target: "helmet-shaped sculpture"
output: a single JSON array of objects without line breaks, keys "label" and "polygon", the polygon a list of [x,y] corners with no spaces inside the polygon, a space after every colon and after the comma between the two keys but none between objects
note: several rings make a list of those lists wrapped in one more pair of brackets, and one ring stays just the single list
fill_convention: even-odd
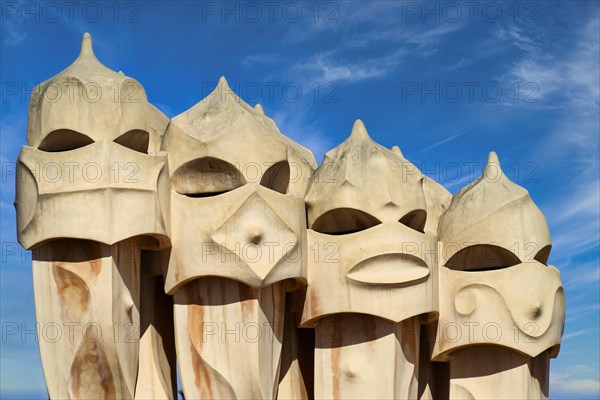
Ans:
[{"label": "helmet-shaped sculpture", "polygon": [[313,176],[306,198],[309,233],[309,248],[315,244],[321,244],[319,257],[309,256],[309,284],[303,317],[304,325],[331,313],[365,313],[398,322],[413,316],[437,312],[437,302],[433,289],[437,284],[437,237],[423,233],[427,217],[427,203],[423,188],[423,175],[397,151],[392,151],[377,144],[369,137],[363,122],[359,120],[354,123],[351,135],[339,146],[326,154],[323,162]]},{"label": "helmet-shaped sculpture", "polygon": [[[548,358],[557,355],[564,324],[565,300],[558,269],[546,265],[551,247],[550,237],[546,220],[525,189],[510,180],[501,169],[497,155],[492,151],[481,177],[454,195],[450,207],[442,216],[439,226],[439,238],[442,243],[440,277],[440,306],[439,331],[433,354],[435,361],[450,361],[451,398],[545,398],[548,393]],[[485,366],[487,373],[482,373],[481,366]]]},{"label": "helmet-shaped sculpture", "polygon": [[152,237],[156,248],[168,245],[169,186],[166,153],[156,154],[168,119],[157,109],[148,103],[144,90],[138,82],[101,64],[93,53],[90,34],[83,36],[80,55],[69,67],[34,89],[29,108],[28,146],[23,147],[17,164],[18,176],[16,203],[19,240],[26,249],[55,238],[80,238],[111,244],[130,237],[141,235]]},{"label": "helmet-shaped sculpture", "polygon": [[[315,162],[311,153],[280,133],[273,120],[267,117],[260,106],[252,109],[230,89],[225,79],[221,77],[214,92],[193,107],[172,119],[165,136],[162,148],[168,152],[171,169],[172,215],[172,248],[165,289],[175,300],[176,339],[185,396],[194,398],[272,398],[276,395],[282,342],[286,290],[305,283],[306,224],[303,196]],[[255,324],[262,330],[257,340],[235,340],[235,334],[244,335],[243,330]],[[229,336],[220,336],[225,332],[234,332]]]},{"label": "helmet-shaped sculpture", "polygon": [[[137,372],[140,341],[140,324],[148,325],[148,320],[140,319],[140,285],[142,249],[157,250],[169,246],[169,179],[166,154],[156,152],[169,119],[148,103],[144,90],[138,82],[102,65],[94,56],[90,34],[84,34],[80,55],[68,68],[36,87],[29,106],[28,146],[22,148],[17,164],[16,212],[19,242],[26,248],[33,249],[33,272],[37,321],[40,326],[55,324],[73,329],[55,341],[40,340],[40,349],[50,398],[133,398],[143,375]],[[112,331],[116,338],[126,334],[128,340],[113,340]],[[165,396],[173,394],[167,386]]]},{"label": "helmet-shaped sculpture", "polygon": [[[312,177],[306,199],[308,222],[308,284],[301,321],[304,326],[315,326],[316,334],[315,363],[315,398],[416,398],[418,391],[420,324],[437,315],[437,237],[426,233],[428,207],[436,212],[444,206],[444,190],[431,185],[426,196],[424,188],[425,178],[413,164],[407,161],[396,146],[392,151],[381,146],[370,138],[362,121],[356,120],[349,137],[340,145],[325,155],[324,161]],[[376,360],[378,368],[367,367]]]}]

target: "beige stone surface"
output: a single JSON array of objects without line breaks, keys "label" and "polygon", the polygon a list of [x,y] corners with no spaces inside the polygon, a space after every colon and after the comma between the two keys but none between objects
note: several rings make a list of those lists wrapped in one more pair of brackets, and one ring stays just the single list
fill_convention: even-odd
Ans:
[{"label": "beige stone surface", "polygon": [[[18,182],[16,196],[18,238],[25,248],[31,248],[36,245],[57,238],[77,238],[93,240],[103,243],[112,244],[134,236],[145,236],[147,248],[162,248],[171,244],[167,235],[169,223],[169,183],[166,154],[148,155],[133,151],[113,142],[103,140],[78,149],[57,153],[46,152],[30,147],[22,147],[17,164]],[[89,221],[92,214],[95,222]]]},{"label": "beige stone surface", "polygon": [[[405,159],[397,152],[389,150],[375,143],[368,135],[363,123],[357,120],[348,139],[337,148],[328,153],[313,178],[307,194],[308,236],[308,284],[302,317],[302,326],[309,326],[326,315],[340,313],[362,313],[381,317],[396,322],[421,314],[435,314],[437,310],[437,239],[422,232],[426,223],[427,207],[423,187],[423,176],[419,173],[404,174]],[[325,179],[321,179],[329,168],[337,168]]]},{"label": "beige stone surface", "polygon": [[439,239],[444,245],[441,262],[445,265],[449,263],[479,263],[481,257],[487,258],[485,267],[503,266],[520,260],[524,262],[535,260],[543,263],[547,261],[551,245],[549,232],[545,218],[540,210],[532,201],[527,191],[510,180],[502,170],[496,153],[491,152],[481,177],[455,194],[448,209],[441,218],[438,231]]},{"label": "beige stone surface", "polygon": [[[145,251],[169,248],[170,184],[166,153],[158,150],[169,119],[147,101],[144,90],[138,82],[104,66],[94,57],[90,35],[83,36],[80,55],[71,66],[35,89],[29,106],[28,146],[23,147],[17,162],[16,206],[18,239],[25,248],[33,250],[33,276],[42,363],[50,397],[54,399],[79,398],[174,398],[174,348],[172,319],[155,314],[166,306],[172,310],[172,300],[165,295],[155,298],[157,286],[162,294],[164,282],[152,256],[143,258]],[[48,327],[60,329],[61,340],[43,337]]]},{"label": "beige stone surface", "polygon": [[185,399],[525,399],[548,399],[550,359],[558,355],[565,319],[565,297],[558,268],[547,264],[552,246],[546,219],[527,191],[506,177],[493,151],[480,178],[453,195],[404,156],[398,145],[388,149],[374,142],[362,121],[357,119],[347,140],[327,153],[319,168],[311,152],[282,134],[260,104],[251,107],[233,92],[223,77],[210,95],[171,120],[149,102],[141,83],[101,64],[94,54],[90,35],[84,35],[79,56],[69,67],[35,88],[29,107],[28,144],[17,157],[16,205],[18,242],[32,251],[35,301],[41,358],[50,399],[176,399],[177,365]]},{"label": "beige stone surface", "polygon": [[481,177],[454,195],[451,205],[441,218],[438,229],[441,242],[439,291],[440,305],[438,333],[432,354],[433,360],[450,362],[450,397],[459,399],[500,398],[548,398],[549,358],[558,354],[565,318],[565,299],[559,271],[556,267],[546,265],[551,246],[546,220],[525,189],[512,182],[501,169],[497,155],[492,151]]},{"label": "beige stone surface", "polygon": [[534,359],[517,352],[507,352],[500,347],[490,346],[483,346],[474,351],[467,349],[458,351],[450,361],[450,398],[461,400],[484,399],[548,399],[549,356],[544,353]]},{"label": "beige stone surface", "polygon": [[340,314],[322,319],[316,329],[315,356],[315,398],[324,399],[417,399],[419,386],[418,378],[419,362],[418,358],[420,323],[418,318],[406,320],[398,323],[372,316],[357,314]]},{"label": "beige stone surface", "polygon": [[[172,251],[166,276],[165,291],[174,296],[177,352],[184,395],[189,398],[272,398],[277,397],[284,328],[286,291],[306,282],[306,224],[303,196],[315,163],[311,153],[282,134],[260,106],[251,108],[229,88],[225,78],[221,78],[215,90],[192,108],[173,118],[165,134],[162,150],[168,152],[171,174]],[[243,337],[247,331],[254,335],[257,328],[260,340]],[[290,387],[299,382],[297,374],[284,384]],[[221,337],[222,332],[232,332],[234,337]],[[215,336],[206,329],[219,329]]]},{"label": "beige stone surface", "polygon": [[86,33],[83,38],[79,57],[67,68],[34,89],[29,108],[27,140],[31,146],[49,151],[58,151],[71,149],[103,139],[120,142],[140,150],[149,141],[150,119],[148,118],[149,108],[145,91],[139,82],[120,73],[111,70],[98,61],[93,52],[91,36]]},{"label": "beige stone surface", "polygon": [[425,179],[421,172],[405,158],[397,147],[389,150],[377,144],[370,138],[362,121],[357,120],[348,139],[328,153],[311,180],[306,198],[309,227],[308,281],[302,316],[302,326],[315,327],[315,398],[417,398],[419,394],[419,350],[421,321],[437,316],[437,240],[434,235],[423,233],[427,225],[428,199],[436,219],[448,199],[434,186],[429,186],[427,197],[424,190]]},{"label": "beige stone surface", "polygon": [[211,398],[218,399],[269,399],[276,397],[283,335],[285,293],[280,282],[257,290],[232,280],[213,277],[194,280],[174,295],[177,351],[182,386],[186,398],[197,399]]},{"label": "beige stone surface", "polygon": [[140,272],[140,251],[134,240],[127,240],[111,246],[95,242],[76,240],[60,240],[39,247],[33,250],[34,285],[37,321],[40,325],[39,340],[43,368],[50,397],[54,399],[80,399],[117,398],[130,399],[134,397],[138,360],[139,325],[140,321],[139,306],[140,297],[138,281]]}]

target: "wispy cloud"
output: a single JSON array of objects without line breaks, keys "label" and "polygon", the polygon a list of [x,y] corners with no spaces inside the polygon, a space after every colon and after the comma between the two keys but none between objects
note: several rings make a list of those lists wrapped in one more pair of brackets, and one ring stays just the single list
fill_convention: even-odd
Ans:
[{"label": "wispy cloud", "polygon": [[536,52],[540,51],[539,41],[532,38],[530,34],[525,33],[521,26],[514,24],[509,24],[511,25],[500,26],[495,33],[498,40],[509,42],[518,48],[524,51],[529,52]]},{"label": "wispy cloud", "polygon": [[331,137],[324,132],[321,126],[321,120],[315,119],[311,112],[312,104],[309,102],[302,102],[293,104],[293,107],[289,107],[272,111],[265,109],[265,113],[273,118],[282,133],[312,151],[318,163],[322,159],[323,155],[336,144],[331,141]]},{"label": "wispy cloud", "polygon": [[600,21],[597,12],[567,39],[573,44],[559,54],[543,52],[530,43],[520,30],[510,33],[519,39],[516,46],[530,46],[530,51],[510,67],[507,73],[511,81],[535,82],[539,90],[539,103],[534,107],[554,110],[550,116],[555,122],[552,129],[532,151],[530,158],[535,159],[544,171],[564,174],[564,166],[568,166],[571,179],[566,180],[551,203],[544,208],[548,213],[549,221],[560,228],[553,233],[553,244],[558,253],[569,255],[597,246],[600,239],[598,228],[600,224],[600,180],[598,173],[600,166],[600,147],[598,110],[600,106],[600,39],[598,35]]},{"label": "wispy cloud", "polygon": [[309,73],[314,81],[323,82],[358,82],[367,79],[382,77],[393,71],[400,61],[401,52],[388,56],[358,61],[341,60],[334,52],[318,54],[295,68]]},{"label": "wispy cloud", "polygon": [[584,334],[589,333],[597,332],[597,330],[585,329],[581,329],[583,330],[580,330],[563,335],[562,340],[563,342],[578,336],[580,336]]},{"label": "wispy cloud", "polygon": [[268,63],[278,58],[278,55],[274,54],[252,54],[254,55],[245,56],[241,61],[242,65],[249,67],[257,64],[261,64]]},{"label": "wispy cloud", "polygon": [[600,397],[600,381],[596,378],[585,378],[580,375],[584,371],[587,375],[591,371],[598,371],[598,367],[578,365],[572,366],[569,372],[550,373],[550,392],[555,396],[573,398],[577,398],[595,396],[596,398]]},{"label": "wispy cloud", "polygon": [[[20,1],[16,2],[11,2],[12,4],[5,3],[2,8],[3,20],[0,29],[2,39],[2,45],[10,47],[18,45],[27,37],[28,33],[27,24],[23,21],[19,11],[22,9],[24,1]],[[18,12],[13,14],[14,10]]]},{"label": "wispy cloud", "polygon": [[[461,24],[455,23],[433,24],[397,24],[389,25],[390,17],[397,14],[399,19],[401,9],[393,3],[377,2],[376,7],[372,2],[358,7],[344,7],[344,24],[329,26],[327,33],[339,37],[340,45],[333,50],[319,52],[291,68],[290,72],[294,74],[305,73],[311,81],[340,82],[354,83],[369,79],[381,78],[390,74],[402,64],[408,51],[417,49],[420,56],[425,57],[435,53],[449,34],[461,28]],[[304,32],[305,39],[314,40],[324,34],[322,25],[316,25]],[[380,48],[385,51],[369,51]]]},{"label": "wispy cloud", "polygon": [[431,149],[435,148],[453,140],[466,134],[470,132],[473,129],[469,129],[460,133],[450,136],[431,145],[427,146],[420,151],[422,152],[427,151]]},{"label": "wispy cloud", "polygon": [[574,306],[569,306],[566,318],[567,324],[568,325],[573,322],[582,318],[583,317],[587,317],[591,313],[596,313],[600,312],[600,304],[596,303],[591,304],[582,304]]},{"label": "wispy cloud", "polygon": [[542,51],[532,39],[526,35],[516,26],[509,29],[500,30],[500,35],[512,37],[514,46],[526,51],[525,56],[512,64],[507,73],[507,81],[517,81],[521,83],[535,83],[539,89],[536,98],[540,100],[536,107],[542,106],[553,108],[567,108],[582,113],[597,112],[598,108],[600,92],[600,40],[598,36],[599,26],[599,17],[594,14],[573,38],[574,45],[564,54],[551,53]]}]

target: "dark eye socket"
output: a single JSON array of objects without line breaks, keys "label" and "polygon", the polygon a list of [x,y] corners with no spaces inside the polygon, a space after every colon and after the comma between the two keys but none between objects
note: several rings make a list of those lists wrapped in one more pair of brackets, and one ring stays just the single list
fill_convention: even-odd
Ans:
[{"label": "dark eye socket", "polygon": [[136,151],[147,154],[149,146],[149,133],[145,131],[141,130],[130,130],[122,135],[115,139],[114,142],[130,149]]},{"label": "dark eye socket", "polygon": [[205,157],[188,162],[177,169],[171,178],[172,189],[178,193],[190,197],[210,197],[219,195],[233,190],[246,184],[246,181],[240,171],[231,164],[222,160],[210,157]]},{"label": "dark eye socket", "polygon": [[480,271],[484,271],[507,268],[521,263],[520,259],[513,253],[507,249],[499,246],[488,244],[479,244],[467,247],[454,254],[446,264],[449,269],[463,271],[469,271],[473,272]]},{"label": "dark eye socket", "polygon": [[547,264],[552,246],[551,245],[547,245],[539,250],[534,259],[535,260],[543,264],[547,265]]},{"label": "dark eye socket", "polygon": [[[521,263],[521,260],[513,253],[507,249],[499,246],[488,244],[479,244],[464,248],[452,256],[450,260],[446,263],[446,267],[455,270],[476,272],[477,271],[486,271],[507,268]],[[547,262],[551,249],[551,245],[547,245],[539,250],[533,259],[547,266]]]},{"label": "dark eye socket", "polygon": [[277,192],[284,194],[286,194],[289,186],[290,174],[290,167],[288,161],[281,161],[274,164],[267,169],[263,175],[259,185],[261,185]]},{"label": "dark eye socket", "polygon": [[46,136],[38,147],[39,150],[50,152],[59,152],[68,151],[83,147],[95,142],[87,135],[68,129],[62,129],[53,131]]},{"label": "dark eye socket", "polygon": [[399,220],[399,222],[410,228],[419,232],[424,233],[424,228],[426,223],[427,213],[425,210],[415,210],[408,213]]},{"label": "dark eye socket", "polygon": [[329,211],[320,216],[312,225],[311,229],[321,233],[339,235],[355,233],[375,226],[381,223],[378,219],[365,212],[356,209],[348,208],[338,208]]}]

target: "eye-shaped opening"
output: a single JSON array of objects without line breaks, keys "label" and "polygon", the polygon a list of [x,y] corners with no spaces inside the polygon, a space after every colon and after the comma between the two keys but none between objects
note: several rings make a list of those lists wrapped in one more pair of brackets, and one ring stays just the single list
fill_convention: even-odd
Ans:
[{"label": "eye-shaped opening", "polygon": [[363,211],[350,208],[338,208],[329,211],[320,216],[312,225],[312,229],[321,233],[339,235],[354,233],[360,231],[373,227],[381,223],[378,219]]},{"label": "eye-shaped opening", "polygon": [[68,129],[60,129],[51,132],[44,138],[38,148],[40,150],[48,152],[57,152],[68,151],[83,147],[95,142],[87,135]]},{"label": "eye-shaped opening", "polygon": [[538,251],[538,252],[534,258],[534,260],[535,260],[543,264],[547,265],[547,264],[552,246],[551,245],[547,245]]},{"label": "eye-shaped opening", "polygon": [[204,157],[184,164],[176,170],[171,179],[172,189],[177,193],[191,197],[209,197],[218,195],[235,189],[244,185],[246,182],[240,171],[233,165],[225,161],[211,157]]},{"label": "eye-shaped opening", "polygon": [[479,244],[464,248],[452,256],[450,260],[446,263],[446,267],[453,270],[476,272],[477,271],[486,271],[507,268],[521,263],[520,259],[512,252],[499,246],[488,244]]},{"label": "eye-shaped opening", "polygon": [[281,161],[274,164],[268,168],[263,175],[259,185],[261,185],[277,192],[284,194],[286,194],[288,189],[290,178],[290,167],[288,161]]},{"label": "eye-shaped opening", "polygon": [[120,136],[114,140],[114,142],[130,149],[136,151],[147,154],[149,146],[149,133],[143,130],[130,130]]},{"label": "eye-shaped opening", "polygon": [[424,228],[426,223],[427,213],[425,210],[419,210],[415,210],[408,213],[399,220],[399,222],[410,228],[422,233],[424,233]]}]

